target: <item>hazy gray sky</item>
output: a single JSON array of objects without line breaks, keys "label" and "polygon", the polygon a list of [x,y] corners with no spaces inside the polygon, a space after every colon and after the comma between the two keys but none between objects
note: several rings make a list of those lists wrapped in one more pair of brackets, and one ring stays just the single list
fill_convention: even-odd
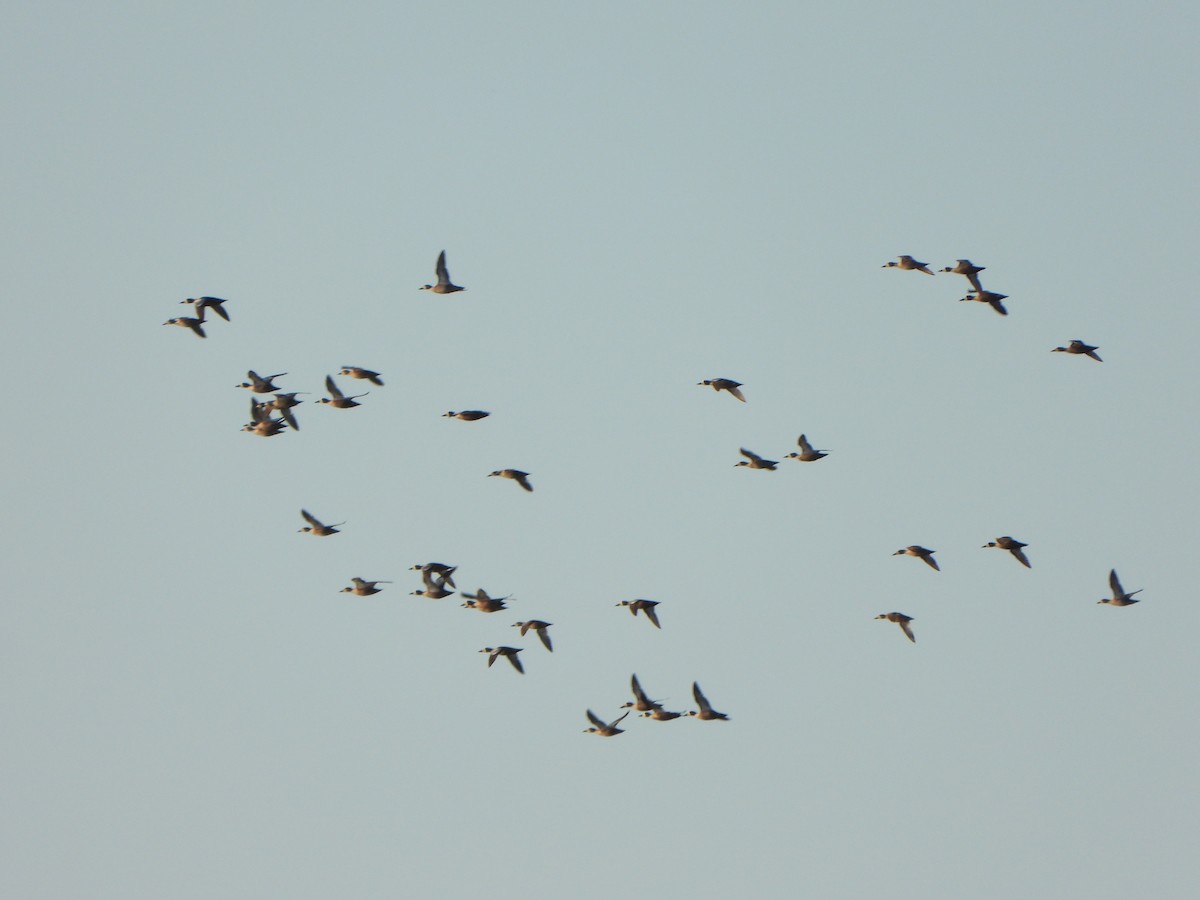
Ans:
[{"label": "hazy gray sky", "polygon": [[[6,314],[0,338],[11,373],[6,416],[2,652],[5,896],[26,898],[624,897],[1057,898],[1193,897],[1198,805],[1195,340],[1200,320],[1182,265],[1196,247],[1195,5],[987,4],[541,4],[168,5],[12,5],[0,41]],[[584,735],[586,708],[614,719],[634,673],[669,710],[690,709],[693,679],[732,722],[627,720],[615,740]],[[296,411],[302,430],[265,441],[245,433],[248,368],[312,395]],[[487,615],[414,596],[413,562],[456,562],[460,587],[514,595],[508,612]],[[942,268],[965,256],[984,266],[984,287],[1009,295],[1007,319],[962,298],[967,280],[881,268],[902,253]],[[350,364],[384,373],[358,410],[318,407],[323,378]],[[226,297],[232,322],[210,321],[206,341],[162,324],[199,293]],[[739,446],[781,460],[803,431],[830,457],[765,473],[736,467]],[[443,247],[460,295],[420,293]],[[531,617],[553,621],[554,654],[508,625]],[[1031,571],[982,544],[1002,534],[1027,542]],[[499,643],[524,647],[525,676],[476,652]],[[1144,603],[1100,607],[1112,567]],[[661,632],[615,604],[638,596],[660,600]],[[344,528],[328,540],[298,534],[301,507]],[[747,404],[695,385],[718,375],[744,381]],[[394,581],[372,599],[339,594],[352,576]],[[1075,337],[1099,346],[1104,363],[1049,351]],[[911,543],[936,549],[942,572],[892,552]],[[534,494],[486,473],[508,466],[531,472]],[[875,614],[911,614],[917,644]],[[463,407],[493,412],[475,424],[440,417]]]}]

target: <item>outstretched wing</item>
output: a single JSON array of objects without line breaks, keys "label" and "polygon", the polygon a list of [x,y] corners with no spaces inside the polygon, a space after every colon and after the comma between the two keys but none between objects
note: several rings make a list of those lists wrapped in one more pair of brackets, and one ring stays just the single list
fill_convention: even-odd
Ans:
[{"label": "outstretched wing", "polygon": [[1114,597],[1120,597],[1125,595],[1124,591],[1115,569],[1110,571],[1109,585],[1114,593]]},{"label": "outstretched wing", "polygon": [[641,686],[635,673],[631,679],[631,688],[635,697],[640,703],[649,704],[649,700]]},{"label": "outstretched wing", "polygon": [[202,302],[201,311],[209,307],[218,315],[226,321],[230,321],[228,313],[224,309],[222,305],[225,301],[219,298],[205,296],[198,299]]}]

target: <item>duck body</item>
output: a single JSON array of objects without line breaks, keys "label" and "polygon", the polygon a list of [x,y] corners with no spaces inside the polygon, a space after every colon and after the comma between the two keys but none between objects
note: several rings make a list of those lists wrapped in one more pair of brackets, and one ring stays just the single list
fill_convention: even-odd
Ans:
[{"label": "duck body", "polygon": [[651,718],[657,721],[668,721],[682,717],[685,713],[667,711],[660,706],[641,714],[642,718]]}]

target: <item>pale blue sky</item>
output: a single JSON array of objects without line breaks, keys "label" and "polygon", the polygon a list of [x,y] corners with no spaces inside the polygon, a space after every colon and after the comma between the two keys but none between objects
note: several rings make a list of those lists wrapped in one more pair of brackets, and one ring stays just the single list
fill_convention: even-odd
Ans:
[{"label": "pale blue sky", "polygon": [[[1196,379],[1193,344],[1200,322],[1182,267],[1196,246],[1195,5],[855,4],[812,10],[793,4],[356,4],[352,7],[11,4],[0,40],[6,316],[0,342],[9,361],[0,672],[5,774],[2,893],[21,898],[629,897],[1054,898],[1193,897],[1197,822]],[[615,718],[633,673],[670,709],[690,709],[693,679],[732,723],[627,721],[616,740],[583,735],[586,708]],[[243,433],[248,395],[233,388],[251,367],[313,397],[296,410],[302,431],[265,441]],[[514,595],[510,612],[488,616],[406,594],[420,584],[407,567],[427,559],[458,563],[460,587]],[[1007,319],[962,298],[966,279],[881,269],[902,253],[941,268],[964,256],[985,267],[984,286],[1009,295]],[[323,377],[348,364],[380,370],[386,382],[350,412],[316,406]],[[233,322],[212,321],[207,341],[161,324],[198,293],[226,297]],[[780,460],[804,431],[830,458],[769,473],[734,468],[740,445]],[[1145,602],[1122,610],[1097,605],[1112,566]],[[462,295],[420,293],[443,246]],[[525,677],[475,652],[497,642],[524,646]],[[507,626],[531,616],[553,621],[554,654]],[[981,544],[1005,533],[1027,542],[1032,571]],[[660,600],[661,632],[614,605],[637,596]],[[324,541],[299,534],[301,506],[345,529]],[[354,575],[396,582],[368,600],[337,593]],[[1048,352],[1075,337],[1099,345],[1104,364]],[[744,381],[748,404],[694,385],[717,375]],[[942,573],[891,553],[911,542],[937,549]],[[486,474],[504,466],[530,471],[535,494]],[[914,615],[915,647],[878,612]],[[479,424],[440,418],[447,409],[491,409]]]}]

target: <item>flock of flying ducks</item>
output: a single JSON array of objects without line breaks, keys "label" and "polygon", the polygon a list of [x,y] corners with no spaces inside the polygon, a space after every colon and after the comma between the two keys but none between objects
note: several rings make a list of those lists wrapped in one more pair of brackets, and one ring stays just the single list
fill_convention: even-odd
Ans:
[{"label": "flock of flying ducks", "polygon": [[[1008,314],[1002,302],[1008,296],[985,290],[978,275],[987,267],[976,266],[968,259],[958,259],[954,266],[941,269],[942,273],[960,274],[967,278],[972,288],[961,300],[988,303],[1000,316]],[[1010,536],[1002,536],[983,545],[984,548],[996,548],[1009,551],[1018,562],[1027,568],[1032,567],[1023,549],[1028,545]],[[1116,606],[1126,606],[1139,602],[1131,598],[1140,591],[1124,592],[1115,569],[1110,571],[1109,580],[1112,597],[1101,599],[1098,603]],[[1054,347],[1051,352],[1063,352],[1074,355],[1085,355],[1098,362],[1103,362],[1096,353],[1097,347],[1075,338],[1066,346]],[[936,274],[927,264],[907,255],[900,255],[897,260],[886,263],[883,267],[922,272],[931,276]],[[934,551],[918,545],[911,545],[896,551],[894,555],[905,555],[919,558],[936,571],[940,571],[939,563],[933,558]],[[914,618],[898,612],[879,614],[876,618],[896,623],[912,643],[916,640],[909,624]],[[760,468],[774,468],[774,464],[744,451],[751,461],[737,464]],[[805,439],[801,435],[801,445],[803,449]]]},{"label": "flock of flying ducks", "polygon": [[[622,705],[626,712],[611,722],[605,722],[590,709],[585,712],[592,725],[584,732],[609,737],[625,732],[619,725],[631,711],[639,711],[642,717],[660,721],[668,721],[686,716],[708,721],[729,721],[729,715],[713,709],[697,682],[693,682],[692,690],[698,709],[685,712],[666,711],[661,701],[648,698],[634,673],[630,684],[635,699]],[[443,563],[415,563],[409,570],[420,572],[423,589],[411,591],[411,595],[437,599],[453,596],[457,587],[453,579],[458,567]],[[505,611],[510,596],[492,597],[482,587],[471,593],[459,591],[464,600],[461,607],[485,613]],[[553,652],[553,644],[548,629],[554,624],[537,618],[510,623],[523,638],[532,631],[548,652]],[[518,655],[524,648],[503,645],[483,648],[478,652],[487,654],[487,667],[491,668],[498,659],[505,658],[520,675],[525,673],[524,664]],[[662,629],[657,612],[658,601],[640,599],[620,601],[616,606],[628,608],[633,616],[643,613],[655,628]],[[327,537],[339,533],[339,526],[346,522],[326,525],[306,510],[301,510],[301,515],[308,524],[298,531],[320,537]],[[382,592],[378,585],[393,582],[381,580],[372,581],[356,576],[340,592],[362,597],[370,596]]]},{"label": "flock of flying ducks", "polygon": [[[270,400],[251,399],[251,420],[243,430],[265,438],[301,429],[293,411],[302,392],[285,392],[274,382],[288,373],[261,376],[251,369],[238,387],[257,395],[274,394]],[[588,708],[585,715],[592,724],[585,732],[610,737],[625,732],[619,725],[631,711],[638,711],[644,717],[663,722],[687,716],[707,721],[728,721],[728,715],[714,710],[696,682],[691,686],[698,709],[684,713],[665,710],[661,701],[652,700],[643,692],[635,673],[631,682],[634,700],[623,705],[625,713],[607,723]],[[453,579],[458,567],[442,563],[417,563],[411,569],[420,573],[423,586],[410,594],[437,600],[452,596],[457,588]],[[195,317],[175,317],[162,324],[188,328],[199,338],[207,338],[204,329],[207,310],[230,322],[224,299],[205,296],[181,301],[194,307]],[[481,587],[473,593],[462,591],[462,607],[491,614],[508,609],[506,603],[511,597],[492,597]],[[324,382],[328,395],[317,402],[342,410],[362,405],[357,401],[368,394],[347,395],[328,374]],[[451,282],[444,250],[439,254],[435,269],[438,282],[420,287],[437,294],[452,294],[466,289]],[[518,655],[524,648],[503,645],[483,648],[489,669],[499,658],[505,658],[518,673],[525,674],[525,666]],[[549,653],[554,651],[549,629],[553,624],[536,618],[511,623],[524,638],[531,630]],[[307,524],[298,532],[326,538],[338,534],[344,522],[326,524],[304,508],[299,514]],[[368,580],[357,575],[340,592],[364,598],[380,593],[387,580]],[[629,609],[634,616],[642,613],[655,628],[661,629],[656,601],[640,599],[622,601],[615,605]],[[338,374],[382,387],[384,383],[379,372],[355,366],[342,366]],[[488,475],[509,479],[528,492],[534,491],[527,472],[511,468],[495,470]],[[483,410],[447,411],[443,416],[472,423],[491,415]],[[738,383],[723,379],[702,382],[719,390],[726,390],[745,403]],[[801,452],[788,455],[805,461],[821,458],[826,453],[814,450],[801,435]],[[753,461],[762,459],[744,451]]]},{"label": "flock of flying ducks", "polygon": [[[251,400],[251,420],[242,430],[264,437],[277,436],[287,429],[300,430],[293,409],[301,403],[298,392],[283,393],[274,382],[288,373],[280,373],[263,377],[251,370],[238,386],[256,395],[273,394],[271,400]],[[618,726],[633,710],[643,717],[663,721],[684,717],[685,713],[665,710],[660,701],[649,699],[634,673],[630,682],[634,700],[624,704],[625,713],[608,723],[589,709],[585,713],[592,726],[584,731],[608,738],[625,732]],[[457,588],[452,578],[458,567],[440,563],[422,563],[411,567],[422,575],[423,588],[411,594],[437,600],[452,596]],[[1002,302],[1008,296],[985,290],[978,276],[985,268],[961,258],[940,272],[964,275],[973,289],[961,300],[987,303],[999,314],[1008,315]],[[204,296],[180,301],[193,306],[195,317],[173,317],[163,324],[187,328],[203,339],[206,314],[210,310],[228,323],[230,319],[222,298]],[[508,597],[491,597],[482,587],[473,593],[461,592],[464,608],[490,613],[506,610]],[[328,395],[317,402],[340,410],[361,406],[358,400],[370,392],[347,396],[328,374],[324,382]],[[444,249],[438,256],[435,269],[437,281],[419,288],[442,295],[466,290],[451,280]],[[503,656],[519,674],[525,673],[518,646],[483,647],[489,668]],[[728,721],[728,715],[715,711],[695,681],[691,687],[698,708],[685,715],[708,721]],[[523,637],[532,630],[548,652],[553,652],[549,622],[533,619],[511,623]],[[656,600],[640,599],[619,601],[635,618],[640,612],[656,629],[661,629]],[[1006,550],[1024,567],[1032,568],[1022,542],[1010,536],[1000,536],[982,547]],[[1108,578],[1112,596],[1098,602],[1114,606],[1127,606],[1139,602],[1133,598],[1140,590],[1126,593],[1114,569]],[[828,451],[815,449],[804,433],[797,440],[798,451],[789,452],[784,458],[813,463],[827,457]],[[321,538],[336,535],[344,521],[327,526],[305,509],[300,514],[308,524],[299,531]],[[697,383],[746,402],[741,383],[721,376]],[[379,585],[393,582],[381,580],[369,581],[357,576],[341,592],[363,597],[380,593]],[[767,459],[745,448],[739,448],[743,458],[735,466],[774,471],[781,461]],[[339,375],[382,387],[384,383],[378,372],[355,366],[342,366]],[[941,571],[933,551],[919,545],[908,545],[893,554],[919,558],[935,571]],[[882,266],[934,275],[928,264],[905,255]],[[1095,347],[1077,339],[1052,351],[1086,356],[1101,362]],[[534,491],[527,472],[506,467],[489,474],[514,481],[529,493]],[[911,616],[893,611],[875,617],[897,624],[910,641],[915,643]],[[444,416],[472,423],[491,415],[482,409],[445,412]]]},{"label": "flock of flying ducks", "polygon": [[[939,271],[943,273],[960,274],[967,278],[973,289],[959,300],[981,302],[989,305],[999,314],[1007,317],[1008,313],[1002,301],[1008,299],[1007,295],[984,290],[978,275],[987,268],[978,266],[966,259],[958,259],[953,267],[945,267]],[[886,263],[882,268],[895,268],[903,270],[919,271],[932,276],[936,273],[930,269],[927,264],[907,255],[901,255],[897,260]],[[1052,352],[1064,352],[1075,355],[1085,355],[1098,362],[1103,362],[1095,352],[1098,348],[1078,339],[1072,339],[1067,346],[1053,348]]]}]

